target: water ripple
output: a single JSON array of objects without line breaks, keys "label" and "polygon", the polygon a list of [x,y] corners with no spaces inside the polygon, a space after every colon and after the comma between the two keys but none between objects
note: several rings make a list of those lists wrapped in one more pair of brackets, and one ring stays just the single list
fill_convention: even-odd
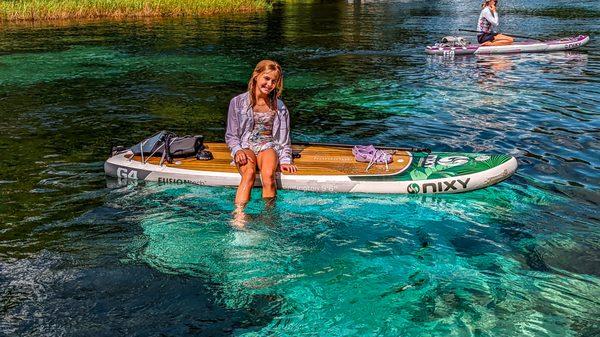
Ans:
[{"label": "water ripple", "polygon": [[[424,55],[423,47],[461,28],[471,28],[480,6],[467,1],[304,2],[274,6],[273,12],[224,18],[151,20],[57,24],[3,25],[0,61],[0,147],[3,151],[0,217],[0,334],[113,335],[117,330],[136,335],[379,335],[383,336],[470,335],[592,336],[597,334],[599,238],[600,76],[596,24],[595,3],[519,1],[502,4],[502,30],[542,37],[566,36],[586,32],[594,38],[586,48],[572,52],[443,58]],[[228,100],[245,89],[251,67],[261,58],[276,58],[286,71],[284,99],[291,112],[294,140],[429,146],[438,151],[492,152],[513,154],[519,160],[519,170],[511,179],[489,188],[463,195],[411,196],[323,194],[280,191],[276,206],[266,210],[256,190],[246,212],[244,229],[232,226],[234,189],[178,185],[135,184],[117,187],[103,176],[102,163],[112,145],[130,145],[162,128],[185,134],[203,133],[208,140],[222,140]]]}]

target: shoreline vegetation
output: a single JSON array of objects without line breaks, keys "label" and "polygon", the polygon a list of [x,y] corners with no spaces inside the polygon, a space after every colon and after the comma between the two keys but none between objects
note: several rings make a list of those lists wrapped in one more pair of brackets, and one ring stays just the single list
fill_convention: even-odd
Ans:
[{"label": "shoreline vegetation", "polygon": [[272,7],[273,0],[2,0],[0,4],[0,21],[27,21],[50,20],[109,18],[133,18],[156,17],[180,17],[187,16],[192,17],[231,13],[250,12],[257,12],[266,10]]}]

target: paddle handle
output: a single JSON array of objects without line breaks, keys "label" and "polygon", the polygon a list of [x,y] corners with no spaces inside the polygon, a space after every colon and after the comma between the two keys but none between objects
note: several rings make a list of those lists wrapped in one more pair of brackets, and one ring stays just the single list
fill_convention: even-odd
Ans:
[{"label": "paddle handle", "polygon": [[[542,41],[541,40],[533,37],[520,35],[506,33],[502,33],[503,35],[520,38],[530,39],[538,41]],[[479,33],[483,33],[481,32],[476,30],[464,29],[458,29],[459,31],[470,32]]]},{"label": "paddle handle", "polygon": [[[407,147],[398,147],[380,146],[374,145],[374,147],[378,149],[393,150],[405,151],[412,152],[418,152],[431,153],[431,149],[427,148]],[[309,145],[314,146],[331,146],[349,148],[356,146],[357,145],[351,144],[325,143],[302,142],[295,142],[294,145],[298,145],[307,146]]]}]

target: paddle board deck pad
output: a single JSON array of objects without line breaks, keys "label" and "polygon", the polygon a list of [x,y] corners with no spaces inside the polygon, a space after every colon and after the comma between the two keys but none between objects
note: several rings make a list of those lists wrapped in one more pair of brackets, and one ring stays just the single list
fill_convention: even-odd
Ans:
[{"label": "paddle board deck pad", "polygon": [[575,49],[585,45],[589,42],[589,36],[585,35],[580,35],[572,37],[546,41],[531,41],[517,42],[509,45],[499,46],[482,46],[478,44],[473,44],[465,46],[443,46],[441,45],[427,46],[425,50],[428,54],[451,56],[456,55],[483,54],[497,54],[518,53],[541,52],[563,51]]},{"label": "paddle board deck pad", "polygon": [[[301,156],[293,161],[298,168],[297,174],[278,172],[276,179],[278,188],[320,192],[344,192],[414,194],[453,193],[471,191],[495,184],[511,176],[517,170],[517,161],[513,156],[464,153],[415,153],[399,150],[389,150],[393,160],[388,166],[380,164],[372,166],[366,171],[368,163],[357,162],[353,156],[351,147],[322,145],[293,145],[293,151]],[[129,151],[116,154],[105,162],[104,168],[107,175],[119,179],[122,184],[130,180],[139,180],[154,181],[161,183],[184,183],[213,186],[237,186],[240,181],[240,175],[232,162],[229,150],[224,143],[205,143],[206,148],[213,153],[213,160],[204,161],[193,158],[186,158],[160,165],[160,158],[153,157],[142,160]],[[256,186],[260,186],[260,175],[257,173]]]}]

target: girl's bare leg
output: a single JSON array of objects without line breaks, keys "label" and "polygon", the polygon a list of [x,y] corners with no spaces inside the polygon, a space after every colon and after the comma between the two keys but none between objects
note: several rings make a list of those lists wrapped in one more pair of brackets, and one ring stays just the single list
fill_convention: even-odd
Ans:
[{"label": "girl's bare leg", "polygon": [[236,164],[241,175],[241,180],[236,193],[235,204],[238,205],[245,205],[249,201],[252,188],[254,184],[257,168],[257,159],[255,155],[251,150],[247,149],[242,149],[247,157],[247,163],[244,165],[240,165]]},{"label": "girl's bare leg", "polygon": [[246,215],[244,211],[245,204],[238,204],[236,203],[235,207],[236,207],[233,212],[233,217],[231,221],[231,224],[236,227],[241,229],[245,227],[247,223]]},{"label": "girl's bare leg", "polygon": [[271,148],[260,152],[258,155],[258,168],[260,169],[260,173],[262,182],[263,190],[262,194],[263,198],[274,198],[276,194],[276,187],[275,176],[276,170],[278,166],[278,156],[274,149]]},{"label": "girl's bare leg", "polygon": [[499,34],[495,36],[493,41],[492,44],[493,45],[499,46],[500,45],[509,45],[513,43],[514,41],[514,39],[512,37],[501,34]]}]

